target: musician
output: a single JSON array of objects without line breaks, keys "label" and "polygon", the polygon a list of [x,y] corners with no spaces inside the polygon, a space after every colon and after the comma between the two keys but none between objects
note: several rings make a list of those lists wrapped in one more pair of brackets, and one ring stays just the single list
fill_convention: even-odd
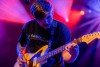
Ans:
[{"label": "musician", "polygon": [[[71,41],[70,32],[67,26],[63,24],[63,23],[53,19],[53,10],[52,5],[48,2],[44,0],[45,1],[39,1],[33,4],[32,5],[30,9],[31,12],[34,17],[34,19],[30,21],[25,24],[24,25],[22,29],[22,31],[18,41],[17,48],[18,57],[17,62],[18,62],[20,66],[26,63],[25,58],[23,59],[24,54],[27,53],[33,54],[35,53],[44,46],[48,45],[48,52],[46,54],[51,51],[60,47],[61,46],[65,45],[65,43],[67,47],[68,44],[69,43],[70,45],[75,44],[77,45],[73,46],[69,46],[68,49],[66,46],[65,49],[65,50],[60,53],[57,54],[47,59],[47,61],[41,61],[43,62],[47,62],[43,64],[42,63],[41,67],[64,67],[64,63],[69,63],[74,62],[77,57],[79,53],[79,46],[75,43],[72,43]],[[32,58],[31,57],[30,62],[32,62]],[[29,66],[31,67],[32,65],[30,64]]]}]

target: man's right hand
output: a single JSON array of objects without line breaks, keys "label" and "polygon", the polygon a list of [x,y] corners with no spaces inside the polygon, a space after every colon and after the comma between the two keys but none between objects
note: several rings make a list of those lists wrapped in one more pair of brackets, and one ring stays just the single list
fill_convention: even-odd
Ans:
[{"label": "man's right hand", "polygon": [[19,65],[19,66],[24,67],[25,67],[26,62],[22,53],[19,53],[17,60],[17,61]]},{"label": "man's right hand", "polygon": [[[22,47],[20,43],[18,41],[17,48],[17,52],[18,56],[17,61],[20,67],[25,67],[26,67],[25,64],[26,66],[26,62],[24,56],[26,49],[26,47]],[[23,66],[23,65],[24,65],[25,66]]]}]

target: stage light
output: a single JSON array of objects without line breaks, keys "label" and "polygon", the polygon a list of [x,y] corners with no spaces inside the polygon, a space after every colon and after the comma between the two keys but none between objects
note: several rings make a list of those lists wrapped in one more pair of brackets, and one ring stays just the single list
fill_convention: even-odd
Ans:
[{"label": "stage light", "polygon": [[88,10],[89,13],[92,13],[92,10]]},{"label": "stage light", "polygon": [[80,12],[81,15],[84,15],[85,13],[84,9],[83,11],[82,9]]},{"label": "stage light", "polygon": [[69,22],[69,19],[67,18],[64,20],[67,22]]}]

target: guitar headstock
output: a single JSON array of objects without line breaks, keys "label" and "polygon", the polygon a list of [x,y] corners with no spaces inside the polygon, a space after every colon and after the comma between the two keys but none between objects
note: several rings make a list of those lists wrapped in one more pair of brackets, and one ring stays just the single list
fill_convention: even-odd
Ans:
[{"label": "guitar headstock", "polygon": [[83,35],[81,38],[81,42],[86,42],[88,44],[92,41],[97,38],[98,39],[100,39],[100,32],[93,32],[95,33],[86,34],[88,35]]}]

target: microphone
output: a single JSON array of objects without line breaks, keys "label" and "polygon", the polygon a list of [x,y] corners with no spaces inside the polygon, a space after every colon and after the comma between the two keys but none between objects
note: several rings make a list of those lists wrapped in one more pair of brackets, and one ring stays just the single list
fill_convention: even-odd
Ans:
[{"label": "microphone", "polygon": [[30,4],[30,0],[25,0],[25,4],[29,5]]}]

